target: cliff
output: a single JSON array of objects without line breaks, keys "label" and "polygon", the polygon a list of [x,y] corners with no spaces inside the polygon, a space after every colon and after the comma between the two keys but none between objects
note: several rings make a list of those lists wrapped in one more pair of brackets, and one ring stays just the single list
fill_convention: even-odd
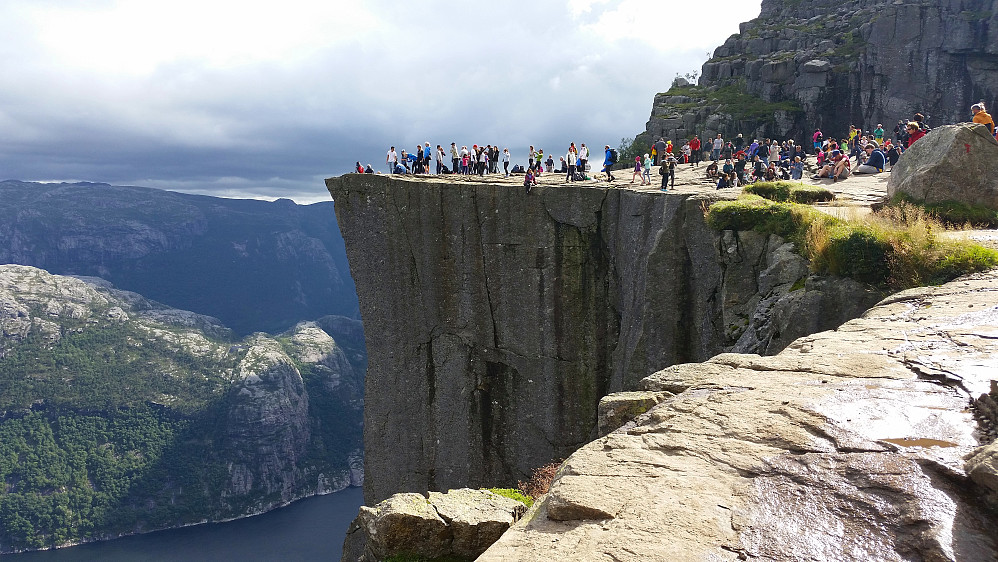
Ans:
[{"label": "cliff", "polygon": [[981,100],[992,108],[998,98],[998,0],[845,1],[763,0],[760,17],[740,25],[740,33],[730,36],[703,66],[698,85],[677,86],[655,97],[652,113],[638,144],[644,145],[661,136],[678,140],[689,138],[695,133],[708,140],[720,132],[726,140],[741,132],[748,138],[766,136],[807,140],[818,126],[828,135],[843,136],[851,123],[868,131],[881,122],[890,133],[898,119],[910,119],[915,112],[922,112],[932,126],[970,120],[970,105]]},{"label": "cliff", "polygon": [[968,276],[939,287],[914,289],[893,295],[863,315],[837,329],[801,338],[775,357],[723,354],[703,363],[672,366],[641,381],[642,389],[673,395],[636,420],[578,450],[564,463],[547,496],[478,560],[571,560],[575,561],[638,560],[998,560],[998,467],[992,407],[998,373],[998,272]]},{"label": "cliff", "polygon": [[509,183],[426,181],[352,174],[327,180],[357,285],[370,358],[365,395],[365,499],[370,506],[394,493],[517,483],[540,465],[567,455],[596,436],[597,403],[605,394],[635,387],[644,376],[668,365],[704,360],[728,349],[775,353],[799,336],[836,326],[879,300],[879,294],[853,282],[809,277],[806,265],[782,239],[750,233],[716,233],[704,224],[704,197],[591,187],[537,188],[528,195]]},{"label": "cliff", "polygon": [[346,351],[317,323],[303,323],[274,338],[260,333],[239,341],[216,319],[163,306],[134,293],[114,289],[107,281],[56,276],[28,266],[2,265],[0,273],[0,553],[112,538],[120,535],[256,514],[300,498],[360,484],[363,357],[356,352],[356,320],[326,318],[320,324],[348,333]]},{"label": "cliff", "polygon": [[133,291],[173,307],[215,317],[240,336],[259,331],[278,334],[301,322],[332,314],[357,317],[357,301],[331,202],[300,206],[288,200],[268,201],[239,200],[183,194],[154,189],[91,183],[57,184],[4,181],[0,183],[0,262],[38,267],[55,274],[92,276],[106,279],[120,289]]}]

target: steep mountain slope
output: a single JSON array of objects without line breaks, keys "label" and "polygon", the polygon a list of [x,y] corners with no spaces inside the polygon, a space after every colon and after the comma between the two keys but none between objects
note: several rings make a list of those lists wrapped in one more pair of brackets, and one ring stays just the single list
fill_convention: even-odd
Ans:
[{"label": "steep mountain slope", "polygon": [[57,276],[28,266],[0,265],[0,552],[58,545],[260,512],[306,496],[360,484],[360,468],[363,355],[357,348],[358,322],[328,317],[322,323],[348,335],[347,353],[316,323],[303,323],[273,339],[260,333],[238,342],[216,319],[163,306],[133,293],[115,290],[104,281]]},{"label": "steep mountain slope", "polygon": [[217,317],[238,335],[261,331],[277,334],[301,321],[332,314],[357,318],[357,300],[331,201],[301,207],[288,200],[270,202],[197,196],[137,187],[121,187],[93,183],[51,184],[0,181],[0,263],[31,265],[58,274],[96,276],[170,306]]},{"label": "steep mountain slope", "polygon": [[760,17],[741,24],[739,33],[731,36],[703,66],[698,85],[676,86],[655,98],[650,120],[637,142],[643,146],[662,136],[681,141],[696,133],[709,140],[720,132],[726,140],[738,132],[750,137],[770,136],[808,140],[816,127],[836,137],[846,134],[851,123],[870,131],[880,122],[890,132],[899,119],[910,119],[915,112],[923,112],[931,126],[971,120],[970,105],[981,100],[993,107],[998,97],[998,0],[835,1],[763,0]]}]

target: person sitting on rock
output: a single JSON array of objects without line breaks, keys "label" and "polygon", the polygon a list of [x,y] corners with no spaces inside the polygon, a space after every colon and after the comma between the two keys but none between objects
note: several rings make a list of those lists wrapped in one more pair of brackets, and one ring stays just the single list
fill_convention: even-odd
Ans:
[{"label": "person sitting on rock", "polygon": [[827,178],[831,177],[835,181],[846,178],[850,175],[849,162],[849,158],[844,155],[838,150],[833,150],[831,154],[830,161],[812,178],[815,179]]},{"label": "person sitting on rock", "polygon": [[528,195],[530,192],[532,187],[537,185],[536,178],[534,175],[533,170],[528,168],[525,175],[524,182],[525,191]]},{"label": "person sitting on rock", "polygon": [[886,157],[892,168],[896,165],[902,153],[901,148],[897,145],[891,145],[889,149],[887,150]]},{"label": "person sitting on rock", "polygon": [[734,174],[722,174],[716,186],[716,190],[732,187],[732,182]]},{"label": "person sitting on rock", "polygon": [[973,122],[986,125],[993,136],[995,133],[995,124],[992,117],[985,109],[984,102],[972,105],[971,109],[973,113]]},{"label": "person sitting on rock", "polygon": [[730,158],[726,159],[721,171],[724,175],[734,172],[734,166]]},{"label": "person sitting on rock", "polygon": [[766,168],[764,173],[764,177],[765,181],[769,181],[769,182],[777,180],[777,173],[775,163],[771,162]]},{"label": "person sitting on rock", "polygon": [[866,158],[865,162],[857,167],[855,171],[856,174],[874,174],[883,172],[886,167],[886,157],[883,152],[879,149],[879,145],[874,141],[870,141],[865,148]]},{"label": "person sitting on rock", "polygon": [[714,161],[706,167],[706,174],[707,178],[718,178],[718,165],[716,161]]},{"label": "person sitting on rock", "polygon": [[915,142],[925,136],[925,131],[920,127],[918,122],[913,121],[906,124],[906,131],[908,136],[906,148],[910,148]]}]

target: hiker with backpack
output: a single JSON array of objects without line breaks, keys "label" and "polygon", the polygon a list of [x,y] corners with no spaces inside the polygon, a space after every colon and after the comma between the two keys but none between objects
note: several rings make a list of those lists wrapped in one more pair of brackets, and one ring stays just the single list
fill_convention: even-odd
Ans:
[{"label": "hiker with backpack", "polygon": [[612,175],[611,168],[617,161],[618,155],[616,150],[609,147],[609,145],[605,145],[605,158],[603,170],[607,175],[607,181],[612,183],[616,178]]}]

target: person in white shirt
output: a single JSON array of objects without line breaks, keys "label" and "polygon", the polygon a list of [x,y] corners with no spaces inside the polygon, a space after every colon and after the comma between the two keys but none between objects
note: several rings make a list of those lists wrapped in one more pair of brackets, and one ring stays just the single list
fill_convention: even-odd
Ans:
[{"label": "person in white shirt", "polygon": [[579,150],[578,157],[578,168],[582,173],[586,172],[589,156],[589,150],[585,143],[581,143]]},{"label": "person in white shirt", "polygon": [[394,173],[398,160],[397,154],[393,145],[387,153],[386,162],[389,168],[389,173]]}]

